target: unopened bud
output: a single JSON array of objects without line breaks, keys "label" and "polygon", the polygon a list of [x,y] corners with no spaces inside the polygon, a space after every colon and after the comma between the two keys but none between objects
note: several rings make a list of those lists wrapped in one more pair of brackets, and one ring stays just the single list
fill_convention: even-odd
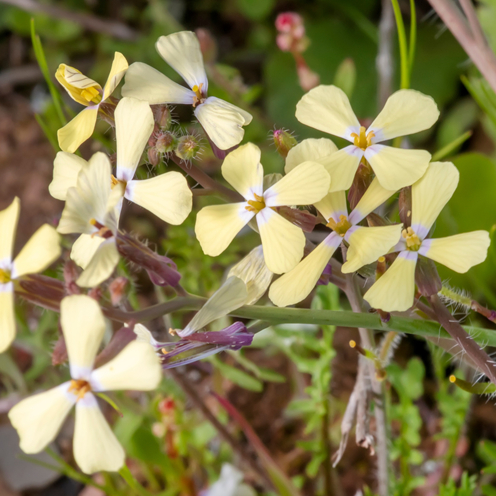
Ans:
[{"label": "unopened bud", "polygon": [[154,106],[153,111],[155,121],[162,130],[168,130],[172,124],[173,120],[172,116],[171,109],[167,104],[162,104],[160,105]]},{"label": "unopened bud", "polygon": [[158,153],[163,155],[171,152],[175,149],[178,144],[178,141],[174,134],[169,131],[159,132],[156,140],[155,147]]},{"label": "unopened bud", "polygon": [[154,167],[158,166],[161,160],[161,159],[160,155],[155,147],[150,147],[147,151],[148,162]]},{"label": "unopened bud", "polygon": [[315,72],[310,69],[306,64],[300,63],[297,66],[297,72],[299,80],[299,84],[304,91],[308,91],[314,88],[320,84],[320,76]]},{"label": "unopened bud", "polygon": [[200,144],[198,138],[192,135],[186,135],[179,138],[177,143],[177,147],[175,151],[178,157],[183,160],[191,160],[195,158],[200,150]]},{"label": "unopened bud", "polygon": [[273,139],[277,150],[280,155],[284,158],[286,158],[289,152],[292,148],[298,144],[296,139],[289,131],[282,129],[273,131]]}]

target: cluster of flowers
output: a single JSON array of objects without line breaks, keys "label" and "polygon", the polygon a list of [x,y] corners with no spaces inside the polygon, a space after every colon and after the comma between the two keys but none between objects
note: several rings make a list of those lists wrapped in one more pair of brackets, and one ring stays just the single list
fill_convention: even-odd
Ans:
[{"label": "cluster of flowers", "polygon": [[[43,226],[12,262],[12,247],[19,211],[18,200],[0,214],[0,351],[7,349],[15,335],[13,297],[16,280],[44,270],[61,255],[58,234],[80,234],[71,250],[71,259],[83,269],[76,281],[79,288],[95,288],[111,276],[121,256],[146,267],[154,284],[177,286],[180,277],[172,261],[137,246],[137,241],[118,230],[124,198],[145,208],[167,223],[180,225],[192,211],[192,193],[183,174],[171,171],[142,181],[134,177],[156,122],[150,104],[186,104],[194,106],[194,114],[213,144],[221,150],[230,151],[222,165],[222,176],[239,194],[240,202],[205,207],[198,213],[195,231],[205,255],[219,256],[247,223],[260,234],[261,244],[231,270],[225,282],[183,330],[176,331],[182,339],[162,360],[173,366],[189,362],[180,354],[199,348],[201,356],[250,344],[252,335],[238,322],[221,332],[200,332],[210,323],[244,305],[254,304],[270,286],[269,297],[278,307],[294,304],[306,298],[328,269],[330,259],[341,244],[347,249],[342,272],[350,273],[379,260],[376,281],[364,295],[371,307],[387,312],[408,310],[414,303],[416,263],[424,256],[462,273],[485,259],[489,243],[489,233],[480,231],[434,240],[429,235],[432,224],[457,187],[459,173],[452,163],[430,163],[431,155],[427,151],[393,148],[378,143],[424,130],[434,125],[439,113],[434,100],[416,91],[404,90],[394,93],[368,129],[360,125],[344,92],[334,86],[318,86],[305,95],[297,105],[296,116],[301,123],[352,142],[340,151],[330,139],[307,139],[291,148],[286,155],[285,174],[264,176],[260,150],[251,143],[239,146],[252,115],[216,97],[207,97],[208,84],[197,37],[189,31],[159,38],[156,50],[183,77],[190,89],[181,86],[142,62],[129,66],[123,55],[116,53],[108,80],[103,88],[73,68],[62,64],[55,75],[72,98],[87,107],[58,133],[61,150],[55,159],[51,195],[66,202],[58,227]],[[95,396],[102,391],[122,389],[151,390],[158,386],[162,368],[156,352],[172,345],[155,341],[144,325],[135,325],[136,337],[118,355],[99,362],[97,354],[106,326],[100,306],[90,295],[74,294],[63,298],[60,305],[62,328],[70,364],[71,380],[49,391],[21,401],[8,414],[20,436],[22,449],[29,453],[38,452],[54,439],[71,406],[76,405],[74,456],[82,471],[117,470],[124,464],[124,453],[100,411]],[[88,162],[73,153],[92,135],[98,114],[115,125],[117,154],[114,176],[108,156],[97,152]],[[294,213],[313,205],[322,223],[332,231],[313,251]],[[371,213],[402,189],[405,199],[402,224],[378,223]],[[349,214],[346,193],[360,174],[363,185]],[[111,95],[125,75],[121,101]],[[272,284],[273,274],[284,274]]]}]

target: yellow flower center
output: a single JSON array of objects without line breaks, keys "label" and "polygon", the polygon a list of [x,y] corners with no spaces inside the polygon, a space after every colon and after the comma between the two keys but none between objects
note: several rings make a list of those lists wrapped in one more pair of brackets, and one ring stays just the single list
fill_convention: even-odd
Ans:
[{"label": "yellow flower center", "polygon": [[0,284],[5,284],[10,282],[11,281],[11,277],[10,271],[9,271],[6,269],[0,269]]},{"label": "yellow flower center", "polygon": [[418,251],[421,245],[421,242],[418,236],[413,230],[411,227],[407,227],[409,228],[403,230],[402,232],[402,236],[405,240],[407,249],[411,251]]},{"label": "yellow flower center", "polygon": [[85,99],[88,103],[93,103],[97,104],[100,103],[102,98],[97,88],[95,87],[87,87],[89,88],[82,89],[81,92],[81,97]]},{"label": "yellow flower center", "polygon": [[354,138],[354,145],[360,148],[365,151],[367,147],[372,145],[372,140],[375,136],[374,132],[370,131],[366,136],[366,128],[361,125],[359,135],[355,133],[351,133],[351,137]]},{"label": "yellow flower center", "polygon": [[255,200],[248,200],[248,206],[245,207],[246,210],[257,213],[259,212],[266,207],[265,202],[263,197],[258,195],[254,193]]},{"label": "yellow flower center", "polygon": [[345,215],[340,215],[339,219],[340,219],[338,223],[334,219],[330,218],[328,224],[327,222],[327,227],[331,228],[334,231],[342,237],[344,237],[346,233],[352,226],[352,224],[350,223]]},{"label": "yellow flower center", "polygon": [[85,394],[91,391],[91,387],[87,381],[83,380],[71,380],[68,392],[71,392],[78,397],[77,398],[76,402],[83,398]]},{"label": "yellow flower center", "polygon": [[200,85],[195,85],[191,90],[195,93],[195,97],[193,103],[193,107],[204,102],[204,96],[202,91],[203,83],[200,83]]}]

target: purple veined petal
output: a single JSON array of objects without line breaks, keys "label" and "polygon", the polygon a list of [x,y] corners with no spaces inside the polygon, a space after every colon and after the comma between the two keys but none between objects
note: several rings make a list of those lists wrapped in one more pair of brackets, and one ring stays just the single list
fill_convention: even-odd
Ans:
[{"label": "purple veined petal", "polygon": [[[212,332],[196,332],[184,338],[180,341],[176,343],[166,343],[169,345],[175,345],[174,350],[168,351],[163,356],[163,368],[171,368],[190,363],[200,360],[206,357],[228,349],[237,350],[244,346],[249,346],[252,342],[254,335],[247,331],[245,325],[240,322],[236,322],[222,331]],[[193,352],[190,356],[187,352]]]}]

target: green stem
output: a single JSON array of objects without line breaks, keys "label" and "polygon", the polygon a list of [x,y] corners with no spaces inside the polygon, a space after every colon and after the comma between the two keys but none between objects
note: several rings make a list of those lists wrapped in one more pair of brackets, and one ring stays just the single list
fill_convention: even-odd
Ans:
[{"label": "green stem", "polygon": [[417,28],[416,23],[416,17],[415,0],[410,0],[410,11],[411,15],[410,26],[409,51],[409,59],[408,57],[409,65],[409,76],[411,76],[415,54],[416,46],[416,32]]},{"label": "green stem", "polygon": [[400,54],[401,76],[401,89],[408,89],[410,85],[409,76],[409,61],[407,41],[404,23],[399,5],[398,0],[391,0],[392,2],[397,27],[399,44]]},{"label": "green stem", "polygon": [[142,496],[151,496],[151,494],[136,480],[126,465],[124,465],[118,472],[128,485],[137,495]]},{"label": "green stem", "polygon": [[[229,314],[233,316],[253,320],[259,320],[276,324],[301,323],[319,325],[332,325],[344,327],[367,328],[375,330],[400,332],[420,336],[438,338],[450,338],[449,334],[436,322],[428,320],[392,315],[389,322],[383,324],[378,314],[370,313],[357,313],[350,311],[316,310],[297,308],[284,308],[252,305],[242,307]],[[105,314],[110,318],[122,322],[133,320],[140,323],[152,320],[172,311],[187,310],[198,310],[207,299],[192,295],[187,297],[178,297],[166,303],[154,305],[143,310],[132,312],[124,312],[113,309],[104,309]],[[470,326],[463,326],[466,332],[473,337],[475,341],[496,347],[496,332],[493,330]]]}]

